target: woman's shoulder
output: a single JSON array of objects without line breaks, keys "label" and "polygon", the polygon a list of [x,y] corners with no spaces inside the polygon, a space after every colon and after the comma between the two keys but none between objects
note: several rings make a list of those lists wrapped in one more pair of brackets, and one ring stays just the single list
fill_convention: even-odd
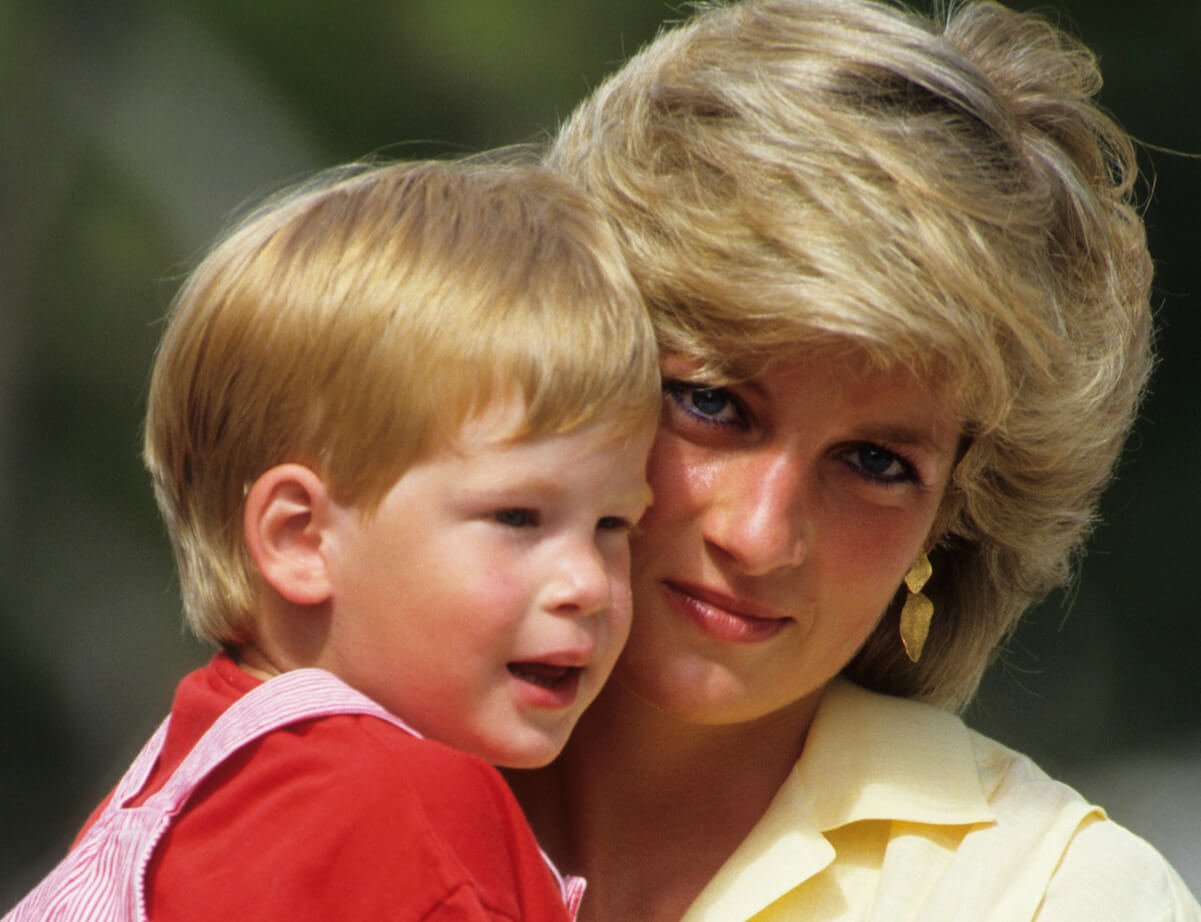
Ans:
[{"label": "woman's shoulder", "polygon": [[[1072,787],[1048,775],[1031,758],[968,727],[959,717],[935,706],[871,692],[844,681],[832,686],[816,717],[792,782],[820,830],[844,830],[830,835],[844,846],[855,839],[859,821],[888,820],[888,830],[873,899],[899,908],[910,905],[918,879],[924,889],[921,918],[1023,919],[1050,922],[1083,919],[1097,920],[1201,922],[1201,911],[1178,875],[1154,847],[1109,818],[1103,810]],[[837,876],[842,862],[836,858],[830,870]]]},{"label": "woman's shoulder", "polygon": [[1058,922],[1085,918],[1099,920],[1177,920],[1181,922],[1201,922],[1201,907],[1174,869],[1152,845],[1114,821],[1097,816],[1082,824],[1070,842],[1049,885],[1036,922]]},{"label": "woman's shoulder", "polygon": [[1048,869],[1044,898],[1035,919],[1039,922],[1058,922],[1086,918],[1092,920],[1179,920],[1183,922],[1201,922],[1201,907],[1171,865],[1153,845],[1108,817],[1103,808],[1094,804],[1070,786],[1051,777],[1030,758],[982,734],[969,730],[985,794],[996,816],[995,822],[966,838],[965,846],[972,842],[990,852],[1007,852],[1014,847],[1046,852],[1039,862]]}]

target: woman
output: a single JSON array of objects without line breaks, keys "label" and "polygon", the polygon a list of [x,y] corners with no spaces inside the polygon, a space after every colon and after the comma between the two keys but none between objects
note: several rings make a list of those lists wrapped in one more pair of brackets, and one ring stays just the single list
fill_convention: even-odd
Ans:
[{"label": "woman", "polygon": [[1090,53],[1047,23],[985,2],[958,3],[936,20],[864,0],[752,0],[704,11],[644,49],[588,99],[557,136],[548,160],[587,186],[608,208],[654,315],[663,348],[664,412],[649,471],[656,500],[634,539],[635,627],[617,673],[554,767],[513,781],[551,856],[589,881],[584,920],[903,919],[971,920],[1201,919],[1201,909],[1157,852],[1019,755],[965,728],[956,716],[1022,612],[1067,578],[1138,405],[1149,367],[1149,256],[1131,193],[1136,171],[1130,141],[1092,101],[1100,80]]}]

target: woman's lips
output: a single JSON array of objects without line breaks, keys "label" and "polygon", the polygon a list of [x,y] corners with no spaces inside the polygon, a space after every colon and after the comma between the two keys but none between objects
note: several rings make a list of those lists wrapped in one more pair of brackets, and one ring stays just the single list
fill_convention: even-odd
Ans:
[{"label": "woman's lips", "polygon": [[663,584],[666,597],[674,609],[707,634],[721,641],[748,643],[760,642],[774,637],[793,622],[789,616],[768,612],[765,608],[699,587],[668,581]]}]

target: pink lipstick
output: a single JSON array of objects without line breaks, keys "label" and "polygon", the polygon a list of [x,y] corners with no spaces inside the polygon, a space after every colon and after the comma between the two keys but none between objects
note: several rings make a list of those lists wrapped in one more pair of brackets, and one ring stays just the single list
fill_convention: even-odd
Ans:
[{"label": "pink lipstick", "polygon": [[793,622],[788,616],[770,612],[764,607],[701,588],[670,582],[663,582],[664,594],[674,610],[705,633],[720,641],[739,643],[755,643],[773,638]]}]

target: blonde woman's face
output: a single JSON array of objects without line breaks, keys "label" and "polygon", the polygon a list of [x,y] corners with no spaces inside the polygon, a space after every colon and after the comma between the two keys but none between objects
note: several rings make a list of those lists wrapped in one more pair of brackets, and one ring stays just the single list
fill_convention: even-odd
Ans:
[{"label": "blonde woman's face", "polygon": [[634,537],[632,578],[635,612],[630,640],[618,666],[617,680],[647,702],[685,719],[714,724],[751,720],[794,706],[804,707],[859,649],[880,619],[911,563],[926,545],[955,460],[959,428],[936,391],[904,370],[870,370],[859,356],[799,352],[744,383],[717,388],[696,377],[697,363],[676,356],[664,360],[664,412],[648,469],[655,500]]}]

